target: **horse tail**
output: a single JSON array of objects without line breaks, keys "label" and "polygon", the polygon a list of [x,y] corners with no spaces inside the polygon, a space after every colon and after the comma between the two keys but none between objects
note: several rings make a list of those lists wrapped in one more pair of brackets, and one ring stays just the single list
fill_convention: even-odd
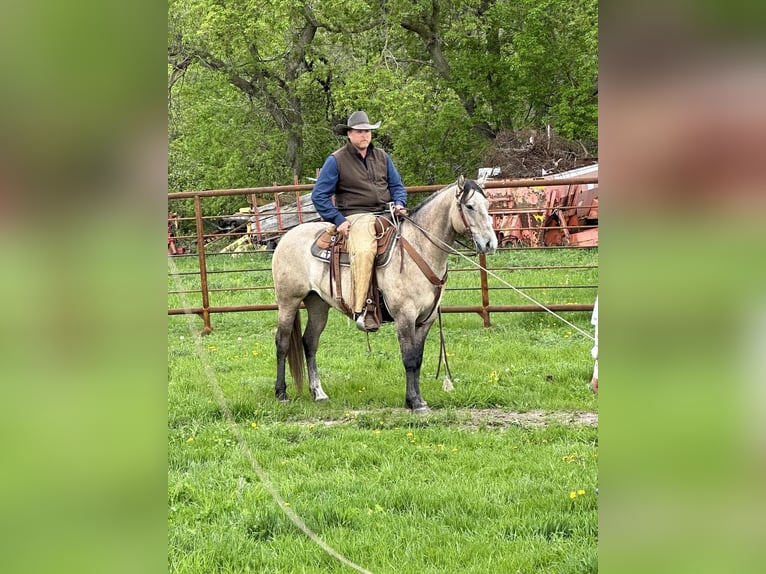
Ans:
[{"label": "horse tail", "polygon": [[301,332],[301,325],[300,312],[296,311],[290,338],[287,359],[290,372],[298,393],[302,393],[306,369],[306,365]]}]

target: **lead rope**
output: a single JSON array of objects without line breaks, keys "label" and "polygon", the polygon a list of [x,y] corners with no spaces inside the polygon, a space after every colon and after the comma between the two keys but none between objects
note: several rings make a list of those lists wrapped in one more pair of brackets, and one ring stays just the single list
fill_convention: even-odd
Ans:
[{"label": "lead rope", "polygon": [[452,383],[452,375],[449,367],[445,339],[444,340],[441,308],[439,305],[437,312],[440,341],[440,353],[435,380],[439,377],[442,360],[443,359],[445,367],[445,378],[443,384],[443,390],[446,392],[450,392],[454,390]]},{"label": "lead rope", "polygon": [[[191,314],[186,314],[189,332],[194,343],[196,353],[203,367],[207,379],[218,406],[238,444],[241,453],[248,461],[252,470],[259,480],[261,484],[287,518],[315,544],[327,554],[348,567],[362,574],[372,574],[372,572],[350,560],[331,546],[309,527],[301,517],[281,496],[277,487],[257,460],[231,410],[208,356],[207,351],[195,326],[195,317]],[[182,290],[177,267],[171,256],[167,258],[169,263],[177,290]],[[184,307],[190,307],[186,296],[182,291],[180,296]]]},{"label": "lead rope", "polygon": [[370,333],[369,331],[365,331],[366,338],[368,350],[368,355],[372,355],[372,351],[370,341]]},{"label": "lead rope", "polygon": [[450,245],[438,238],[431,237],[429,233],[414,221],[410,218],[407,219],[433,243],[438,242],[445,246],[445,251],[451,254],[457,255],[463,258],[475,267],[482,270],[534,304],[555,317],[591,341],[595,341],[595,337],[578,327],[535,299],[504,280],[496,274],[477,263],[454,248]]}]

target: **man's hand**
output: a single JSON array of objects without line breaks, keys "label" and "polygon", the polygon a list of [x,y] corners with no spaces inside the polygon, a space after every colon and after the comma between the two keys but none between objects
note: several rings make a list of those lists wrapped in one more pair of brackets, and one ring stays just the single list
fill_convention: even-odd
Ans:
[{"label": "man's hand", "polygon": [[338,233],[340,233],[342,237],[348,238],[348,235],[350,225],[347,219],[342,224],[338,225],[336,229]]},{"label": "man's hand", "polygon": [[393,210],[395,215],[406,216],[408,215],[408,211],[404,206],[396,205]]}]

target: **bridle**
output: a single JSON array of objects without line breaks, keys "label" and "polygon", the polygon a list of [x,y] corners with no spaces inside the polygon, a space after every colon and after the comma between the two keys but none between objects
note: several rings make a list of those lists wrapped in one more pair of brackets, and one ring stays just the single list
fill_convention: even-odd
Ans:
[{"label": "bridle", "polygon": [[[475,251],[476,246],[471,228],[464,213],[463,206],[472,196],[474,192],[478,190],[481,195],[486,198],[486,196],[481,186],[476,185],[476,188],[466,190],[465,183],[462,189],[458,186],[455,193],[456,202],[461,220],[465,228],[465,233],[473,243],[473,248],[456,239],[455,242],[465,249],[471,251]],[[408,221],[417,229],[435,246],[444,252],[452,254],[456,252],[454,248],[450,248],[446,249],[437,243],[430,237],[429,233],[407,215],[400,215],[401,219]],[[396,217],[392,215],[392,221],[396,222]],[[396,237],[400,237],[399,232]]]},{"label": "bridle", "polygon": [[[463,188],[458,187],[456,191],[456,196],[458,211],[462,222],[465,228],[465,233],[474,245],[475,247],[475,242],[472,230],[468,222],[464,212],[463,205],[471,198],[474,192],[475,193],[477,189],[481,195],[486,198],[483,189],[478,184],[470,189],[466,190],[466,185],[465,182]],[[459,241],[456,242],[467,249],[472,249]]]}]

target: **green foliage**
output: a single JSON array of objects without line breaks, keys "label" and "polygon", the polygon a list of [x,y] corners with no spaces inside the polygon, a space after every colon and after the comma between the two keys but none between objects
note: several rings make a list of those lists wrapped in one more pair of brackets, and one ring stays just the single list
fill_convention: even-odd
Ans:
[{"label": "green foliage", "polygon": [[597,7],[595,0],[513,0],[441,2],[435,13],[431,1],[350,2],[345,0],[305,2],[242,0],[223,3],[213,0],[170,0],[168,23],[171,132],[169,186],[171,191],[292,183],[293,175],[310,178],[342,140],[332,134],[332,127],[358,108],[383,121],[377,140],[393,157],[407,185],[451,180],[458,173],[473,174],[497,130],[552,126],[560,136],[594,142],[597,134]]},{"label": "green foliage", "polygon": [[508,62],[533,124],[539,126],[550,123],[562,137],[596,140],[597,100],[594,94],[598,69],[597,18],[597,3],[593,0],[523,0],[515,6],[519,31],[513,36],[512,51],[508,55]]},{"label": "green foliage", "polygon": [[[200,68],[195,70],[176,89],[169,109],[168,190],[172,192],[212,189],[224,189],[270,185],[281,173],[285,179],[290,169],[284,165],[284,158],[273,153],[272,149],[284,147],[284,134],[265,127],[263,121],[232,86],[211,71]],[[212,214],[232,213],[242,206],[242,197],[216,197],[205,201],[205,209]],[[187,215],[194,214],[190,199],[182,210]]]},{"label": "green foliage", "polygon": [[[431,82],[407,76],[397,70],[386,67],[383,62],[376,60],[349,74],[343,86],[336,91],[336,106],[349,112],[359,108],[365,109],[374,121],[378,117],[383,123],[374,138],[390,153],[405,182],[411,185],[452,181],[457,173],[474,174],[483,146],[471,129],[470,121],[453,92],[443,87],[439,81]],[[397,85],[397,90],[387,90],[370,93],[370,85]]]}]

